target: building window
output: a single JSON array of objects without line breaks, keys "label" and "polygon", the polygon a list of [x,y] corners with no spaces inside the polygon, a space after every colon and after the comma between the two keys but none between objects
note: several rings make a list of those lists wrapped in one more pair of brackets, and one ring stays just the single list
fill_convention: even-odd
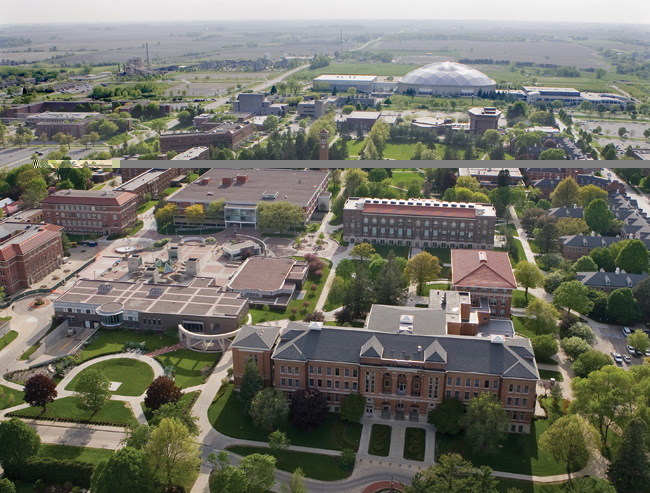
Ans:
[{"label": "building window", "polygon": [[450,386],[452,385],[452,381],[453,381],[452,377],[448,377],[447,380],[447,385]]},{"label": "building window", "polygon": [[294,369],[294,373],[295,375],[299,375],[299,367],[295,367]]},{"label": "building window", "polygon": [[349,390],[349,382],[345,381],[344,384],[344,390]]},{"label": "building window", "polygon": [[340,387],[340,383],[338,380],[334,382],[335,386],[334,387],[335,389],[339,389]]},{"label": "building window", "polygon": [[490,381],[489,380],[485,380],[484,383],[484,388],[485,388],[489,389],[490,385]]},{"label": "building window", "polygon": [[451,390],[447,390],[446,392],[446,396],[449,397],[451,397]]},{"label": "building window", "polygon": [[322,388],[322,379],[318,379],[317,382],[317,387]]},{"label": "building window", "polygon": [[498,389],[499,384],[498,380],[494,380],[496,381],[493,381],[493,389]]},{"label": "building window", "polygon": [[508,388],[508,392],[511,393],[512,393],[514,388],[513,384],[510,384]]},{"label": "building window", "polygon": [[470,387],[471,385],[471,379],[467,378],[465,384],[466,387]]},{"label": "building window", "polygon": [[309,386],[312,387],[314,386],[314,380],[315,379],[311,378],[309,380]]},{"label": "building window", "polygon": [[465,400],[469,400],[470,392],[468,391],[467,390],[464,394],[464,398]]},{"label": "building window", "polygon": [[524,394],[528,394],[529,392],[529,386],[525,385],[527,386],[524,386]]},{"label": "building window", "polygon": [[460,391],[455,391],[454,393],[454,397],[458,399],[460,398]]},{"label": "building window", "polygon": [[327,376],[331,376],[332,375],[332,371],[331,367],[327,367],[326,370],[326,374]]},{"label": "building window", "polygon": [[288,387],[292,387],[293,385],[293,379],[289,378],[288,381]]},{"label": "building window", "polygon": [[479,379],[475,379],[474,382],[474,387],[477,388],[478,388],[480,384]]},{"label": "building window", "polygon": [[314,368],[311,364],[309,367],[309,373],[312,374],[314,373]]},{"label": "building window", "polygon": [[357,378],[358,376],[358,370],[354,369],[353,372],[353,378]]},{"label": "building window", "polygon": [[322,373],[322,367],[318,366],[320,367],[317,367],[317,372],[320,376]]},{"label": "building window", "polygon": [[287,367],[287,372],[288,374],[292,374],[292,367],[288,366],[290,367]]},{"label": "building window", "polygon": [[280,373],[283,374],[285,373],[285,368],[282,364],[282,366],[280,366]]},{"label": "building window", "polygon": [[286,380],[285,378],[281,378],[281,386],[285,386],[286,384]]},{"label": "building window", "polygon": [[516,389],[516,393],[521,393],[521,385],[517,385]]},{"label": "building window", "polygon": [[368,392],[374,393],[375,387],[374,377],[374,373],[368,372],[366,372],[366,382],[365,391]]},{"label": "building window", "polygon": [[353,391],[357,391],[358,389],[358,384],[357,382],[353,382],[352,385],[352,389]]},{"label": "building window", "polygon": [[522,407],[527,407],[527,398],[523,398],[522,401]]},{"label": "building window", "polygon": [[345,377],[349,377],[349,369],[347,368],[345,369],[344,370],[344,375]]},{"label": "building window", "polygon": [[519,407],[520,398],[516,397],[514,401],[515,403],[514,405],[517,407]]},{"label": "building window", "polygon": [[512,420],[517,420],[518,418],[518,414],[517,412],[513,412],[512,415]]},{"label": "building window", "polygon": [[461,378],[456,378],[456,386],[461,386]]},{"label": "building window", "polygon": [[509,397],[507,399],[507,406],[513,405],[512,404],[512,399],[513,398]]}]

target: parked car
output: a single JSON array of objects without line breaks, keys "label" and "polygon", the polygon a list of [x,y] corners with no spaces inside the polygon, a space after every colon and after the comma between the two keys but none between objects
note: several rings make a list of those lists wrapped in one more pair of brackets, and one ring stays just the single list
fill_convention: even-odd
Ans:
[{"label": "parked car", "polygon": [[622,357],[626,364],[631,364],[631,358],[627,355],[623,355]]},{"label": "parked car", "polygon": [[650,357],[650,348],[645,351],[645,355],[646,357]]},{"label": "parked car", "polygon": [[635,355],[636,353],[636,352],[635,348],[629,345],[627,345],[626,348],[629,354]]},{"label": "parked car", "polygon": [[612,352],[611,355],[615,362],[616,363],[618,364],[622,364],[622,358],[620,354],[618,353]]},{"label": "parked car", "polygon": [[644,355],[642,351],[637,348],[636,347],[636,351],[635,352],[637,357],[643,357]]},{"label": "parked car", "polygon": [[631,330],[629,328],[625,327],[621,328],[622,332],[625,337],[629,336],[631,334]]}]

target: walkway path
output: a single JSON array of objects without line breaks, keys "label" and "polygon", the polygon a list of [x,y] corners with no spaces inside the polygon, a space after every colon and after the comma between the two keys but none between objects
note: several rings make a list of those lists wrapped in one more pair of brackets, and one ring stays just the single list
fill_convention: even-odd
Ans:
[{"label": "walkway path", "polygon": [[184,347],[181,343],[175,344],[177,345],[162,348],[157,350],[150,353],[147,353],[146,356],[149,356],[153,358],[159,355],[164,354],[175,351],[180,349],[184,349]]}]

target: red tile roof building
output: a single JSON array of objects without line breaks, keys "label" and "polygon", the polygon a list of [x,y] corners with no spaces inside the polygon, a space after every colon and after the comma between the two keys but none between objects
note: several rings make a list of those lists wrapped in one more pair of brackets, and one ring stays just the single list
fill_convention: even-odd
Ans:
[{"label": "red tile roof building", "polygon": [[487,299],[492,317],[510,317],[512,291],[517,289],[517,283],[515,279],[507,252],[502,252],[478,250],[452,250],[451,255],[453,290],[469,292],[471,296],[472,306],[480,306],[482,299]]},{"label": "red tile roof building", "polygon": [[61,265],[63,256],[61,237],[62,227],[50,224],[34,225],[18,222],[6,221],[0,225],[0,285],[10,295],[23,288],[30,288]]},{"label": "red tile roof building", "polygon": [[135,225],[137,221],[137,215],[138,195],[128,192],[100,190],[62,190],[49,196],[41,201],[45,222],[62,226],[66,233],[78,234],[115,235],[124,235],[126,229]]}]

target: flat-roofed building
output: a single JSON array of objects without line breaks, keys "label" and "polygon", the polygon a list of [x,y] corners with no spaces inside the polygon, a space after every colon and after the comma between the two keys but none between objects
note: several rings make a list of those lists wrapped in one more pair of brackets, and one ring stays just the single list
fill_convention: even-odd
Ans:
[{"label": "flat-roofed building", "polygon": [[78,234],[115,235],[124,235],[126,229],[135,225],[137,220],[138,195],[124,191],[92,190],[61,190],[47,197],[41,201],[45,222],[62,226],[66,233]]},{"label": "flat-roofed building", "polygon": [[267,100],[266,95],[262,93],[241,93],[237,96],[237,100],[232,102],[232,111],[235,113],[251,113],[257,116],[267,116],[271,115],[280,117],[284,116],[289,104],[279,103],[274,103],[271,101]]},{"label": "flat-roofed building", "polygon": [[179,168],[156,169],[152,168],[132,179],[123,183],[114,190],[117,191],[129,192],[137,195],[139,204],[145,203],[146,193],[152,198],[154,198],[171,186],[172,181],[178,174]]},{"label": "flat-roofed building", "polygon": [[336,98],[326,99],[303,101],[297,104],[298,114],[302,117],[309,117],[317,119],[321,117],[327,113],[328,108],[336,104]]},{"label": "flat-roofed building", "polygon": [[87,119],[92,119],[100,115],[99,113],[91,112],[46,112],[28,116],[25,119],[25,123],[29,125],[35,125],[39,123],[58,123],[69,122]]},{"label": "flat-roofed building", "polygon": [[544,101],[548,104],[555,100],[561,100],[564,106],[570,106],[579,105],[583,100],[580,91],[573,88],[550,87],[534,86],[523,86],[522,88],[524,92],[526,92],[528,104],[534,104],[539,101]]},{"label": "flat-roofed building", "polygon": [[328,91],[331,91],[335,89],[339,92],[346,92],[349,88],[354,88],[358,91],[369,93],[373,91],[377,77],[376,75],[346,75],[324,74],[314,79],[315,84],[318,82],[328,84]]},{"label": "flat-roofed building", "polygon": [[191,160],[208,160],[210,157],[209,147],[194,147],[172,158],[171,160],[184,160],[182,161]]},{"label": "flat-roofed building", "polygon": [[53,302],[55,313],[60,319],[66,319],[71,326],[95,327],[100,325],[109,328],[125,326],[137,329],[164,331],[181,325],[188,331],[203,334],[216,334],[232,332],[243,323],[248,312],[249,301],[236,293],[222,291],[219,286],[214,286],[214,279],[194,278],[189,285],[173,285],[139,282],[128,282],[81,279]]},{"label": "flat-roofed building", "polygon": [[215,127],[205,132],[197,132],[174,134],[166,134],[160,135],[161,152],[167,152],[171,150],[178,152],[183,152],[195,147],[223,147],[236,148],[253,134],[254,130],[254,125],[248,121],[243,122],[232,122],[222,123]]},{"label": "flat-roofed building", "polygon": [[498,124],[502,114],[502,112],[494,107],[475,107],[468,110],[470,122],[470,131],[475,134],[483,135],[487,129],[498,129]]},{"label": "flat-roofed building", "polygon": [[[192,183],[178,192],[169,201],[176,204],[181,214],[175,218],[175,223],[180,225],[187,224],[183,214],[186,208],[192,205],[201,204],[206,208],[210,203],[220,199],[224,199],[224,219],[213,220],[215,225],[226,226],[235,226],[239,228],[256,228],[259,217],[258,209],[259,205],[287,201],[302,208],[305,212],[305,221],[309,220],[321,201],[330,202],[320,193],[326,191],[329,183],[329,173],[315,170],[245,169],[211,169]],[[330,204],[325,203],[326,211]],[[210,219],[206,219],[206,224],[210,223]]]},{"label": "flat-roofed building", "polygon": [[251,306],[262,306],[266,305],[272,308],[286,309],[294,294],[301,290],[307,277],[308,270],[306,261],[299,261],[289,258],[279,258],[249,257],[225,286],[225,290],[241,293],[242,297],[249,299]]},{"label": "flat-roofed building", "polygon": [[494,230],[496,215],[494,207],[490,204],[443,202],[425,199],[410,199],[406,200],[361,198],[351,197],[345,203],[343,215],[343,239],[352,243],[369,242],[374,244],[387,245],[442,248],[483,249],[493,250],[494,245]]},{"label": "flat-roofed building", "polygon": [[519,168],[459,168],[459,176],[470,176],[477,179],[482,187],[491,188],[498,186],[498,176],[501,171],[506,170],[509,172],[509,186],[516,186],[523,183],[523,178]]},{"label": "flat-roofed building", "polygon": [[0,284],[5,290],[6,294],[11,295],[23,288],[30,288],[59,267],[62,263],[63,253],[61,237],[62,227],[50,224],[38,224],[34,225],[22,222],[6,221],[0,224]]}]

